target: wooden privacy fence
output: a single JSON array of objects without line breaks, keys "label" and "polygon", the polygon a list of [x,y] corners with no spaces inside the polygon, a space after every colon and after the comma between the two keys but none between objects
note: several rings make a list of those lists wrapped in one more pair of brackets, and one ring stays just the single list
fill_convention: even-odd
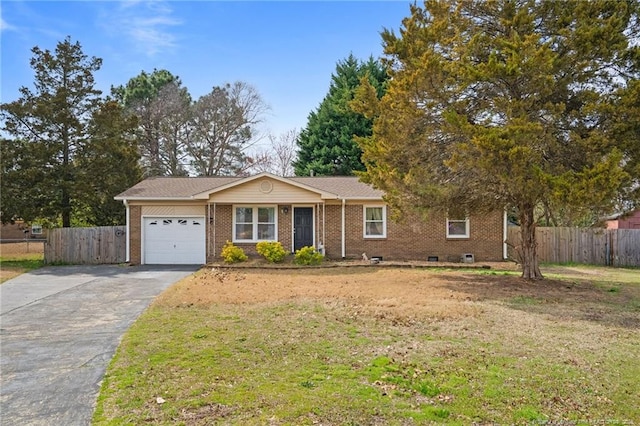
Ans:
[{"label": "wooden privacy fence", "polygon": [[[536,227],[537,251],[540,262],[561,263],[574,263],[623,267],[640,267],[640,230],[634,229],[613,229],[609,230],[596,228],[546,227]],[[509,227],[507,241],[509,245],[509,256],[514,259],[518,259],[513,248],[520,245],[520,227]]]},{"label": "wooden privacy fence", "polygon": [[44,263],[94,264],[113,264],[126,262],[126,226],[105,226],[103,227],[75,228],[61,228],[51,229],[44,247]]}]

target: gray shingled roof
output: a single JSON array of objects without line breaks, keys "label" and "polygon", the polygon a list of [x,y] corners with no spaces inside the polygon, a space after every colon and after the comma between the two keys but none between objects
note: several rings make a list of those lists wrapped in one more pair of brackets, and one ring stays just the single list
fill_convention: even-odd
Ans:
[{"label": "gray shingled roof", "polygon": [[[201,194],[235,182],[239,183],[248,178],[236,177],[155,177],[146,179],[115,197],[120,200],[125,199],[187,199],[197,194]],[[329,193],[336,194],[339,198],[358,199],[381,198],[383,193],[366,184],[359,181],[357,177],[338,176],[334,177],[293,177],[284,179]]]},{"label": "gray shingled roof", "polygon": [[337,176],[322,176],[320,177],[293,177],[288,179],[323,191],[336,194],[341,198],[382,198],[383,192],[375,189],[369,185],[360,181],[357,177]]},{"label": "gray shingled roof", "polygon": [[117,199],[142,198],[154,199],[171,198],[188,198],[196,194],[205,192],[241,179],[243,179],[238,177],[168,177],[153,177],[140,182],[134,186],[115,197]]}]

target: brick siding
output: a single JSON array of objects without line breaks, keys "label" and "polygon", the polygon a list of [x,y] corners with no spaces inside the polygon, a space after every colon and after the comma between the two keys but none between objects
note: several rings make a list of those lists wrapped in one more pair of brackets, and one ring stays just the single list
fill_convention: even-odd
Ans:
[{"label": "brick siding", "polygon": [[[463,254],[472,253],[476,261],[502,261],[503,239],[503,219],[502,212],[498,211],[482,216],[472,216],[469,221],[470,237],[462,239],[446,238],[446,217],[434,215],[428,220],[421,220],[414,216],[407,218],[401,224],[390,219],[391,211],[387,210],[387,237],[380,239],[365,239],[363,235],[363,204],[347,205],[345,214],[346,224],[346,259],[360,259],[364,252],[369,257],[380,256],[388,260],[426,260],[430,256],[437,256],[440,261],[459,261]],[[341,205],[326,205],[326,232],[325,253],[328,258],[337,259],[342,258],[341,245]],[[232,240],[232,205],[217,205],[216,211],[215,255],[209,255],[208,261],[218,260],[223,246],[227,240]],[[288,252],[291,248],[291,217],[293,210],[291,205],[278,205],[278,239]],[[323,235],[322,224],[322,205],[315,213],[316,242],[321,244]],[[256,255],[255,243],[235,243],[249,255]],[[288,214],[282,213],[282,207],[287,207]]]},{"label": "brick siding", "polygon": [[[408,217],[401,223],[391,220],[391,211],[387,208],[387,237],[380,239],[365,239],[363,235],[363,204],[347,204],[346,209],[346,259],[360,259],[364,252],[368,257],[381,256],[386,260],[426,260],[430,256],[437,256],[439,261],[459,261],[463,254],[472,253],[476,261],[502,261],[503,239],[503,213],[498,211],[481,216],[473,216],[469,217],[470,237],[462,239],[447,239],[446,234],[446,217],[434,214],[427,220],[421,220],[414,216]],[[214,206],[211,207],[211,215],[207,229],[207,262],[220,261],[220,253],[225,243],[232,240],[233,222],[232,205],[219,205],[215,206],[215,231],[214,227]],[[325,253],[328,258],[341,259],[341,205],[326,205],[326,230]],[[139,265],[142,259],[141,246],[141,206],[130,205],[130,263]],[[289,205],[278,205],[278,238],[287,252],[292,249],[292,221],[293,207]],[[315,208],[315,227],[317,244],[322,243],[322,205],[319,209]],[[235,243],[251,256],[256,256],[255,243]],[[283,208],[288,209],[287,213],[283,213]]]},{"label": "brick siding", "polygon": [[[232,205],[215,205],[215,233],[213,228],[214,212],[214,206],[211,207],[211,217],[210,221],[212,225],[209,230],[210,243],[209,246],[213,249],[208,251],[207,258],[208,262],[220,260],[220,254],[226,242],[233,240],[233,212]],[[287,252],[290,250],[292,245],[291,238],[291,225],[292,205],[278,205],[277,223],[278,231],[278,242],[279,240]],[[248,256],[258,256],[256,249],[256,242],[250,243],[235,243],[233,244],[243,249]],[[287,208],[287,213],[283,213],[283,208]]]},{"label": "brick siding", "polygon": [[130,264],[140,264],[142,259],[141,244],[142,233],[141,230],[141,216],[142,206],[129,205],[129,215],[130,255]]},{"label": "brick siding", "polygon": [[[363,205],[346,205],[346,258],[361,258],[363,252],[369,257],[380,256],[389,260],[426,260],[431,256],[437,256],[439,261],[459,261],[463,254],[472,253],[476,261],[502,261],[503,239],[503,226],[502,213],[498,211],[482,216],[469,217],[470,237],[462,239],[446,238],[446,216],[433,214],[427,221],[412,214],[399,223],[390,219],[391,211],[387,210],[387,237],[379,239],[369,239],[363,237]],[[331,258],[341,257],[340,236],[340,206],[332,206],[328,211],[328,230],[332,237],[328,238],[327,256]]]}]

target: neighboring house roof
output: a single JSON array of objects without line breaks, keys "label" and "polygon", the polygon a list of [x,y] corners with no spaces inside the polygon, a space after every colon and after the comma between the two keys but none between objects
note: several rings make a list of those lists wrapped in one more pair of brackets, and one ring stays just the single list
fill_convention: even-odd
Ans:
[{"label": "neighboring house roof", "polygon": [[210,194],[231,188],[235,186],[261,178],[271,178],[280,181],[321,194],[324,198],[347,199],[382,199],[383,193],[360,181],[357,177],[343,176],[319,177],[299,177],[285,178],[266,173],[262,173],[257,175],[248,177],[161,177],[149,178],[139,183],[115,197],[116,200],[174,200],[197,199],[208,199]]},{"label": "neighboring house roof", "polygon": [[619,212],[605,218],[603,219],[606,220],[616,220],[623,219],[634,216],[640,213],[640,210],[630,210],[632,211]]}]

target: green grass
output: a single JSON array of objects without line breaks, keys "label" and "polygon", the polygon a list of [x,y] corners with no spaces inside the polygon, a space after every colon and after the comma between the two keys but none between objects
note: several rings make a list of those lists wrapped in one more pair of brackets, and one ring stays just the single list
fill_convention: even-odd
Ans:
[{"label": "green grass", "polygon": [[[155,305],[146,311],[125,336],[105,376],[93,420],[94,425],[153,424],[311,425],[428,424],[468,425],[472,423],[531,424],[562,422],[569,424],[632,424],[640,422],[638,384],[640,373],[640,338],[635,323],[629,326],[608,320],[608,315],[639,319],[640,283],[600,274],[598,284],[583,284],[576,299],[539,297],[528,294],[509,294],[502,299],[490,298],[472,303],[481,313],[462,318],[422,319],[400,322],[385,317],[364,314],[354,315],[348,305],[308,299],[260,304],[220,304],[207,307],[178,307]],[[503,280],[506,287],[513,276],[482,276],[483,280]],[[604,319],[582,318],[583,312],[600,311]],[[424,272],[425,284],[438,274]],[[551,290],[563,293],[564,285]]]},{"label": "green grass", "polygon": [[[43,255],[40,253],[32,253],[30,254],[26,254],[10,256],[4,256],[0,257],[0,269],[10,273],[11,276],[15,276],[20,274],[26,272],[42,267],[44,263]],[[4,277],[0,277],[0,283],[1,283],[9,279]]]}]

